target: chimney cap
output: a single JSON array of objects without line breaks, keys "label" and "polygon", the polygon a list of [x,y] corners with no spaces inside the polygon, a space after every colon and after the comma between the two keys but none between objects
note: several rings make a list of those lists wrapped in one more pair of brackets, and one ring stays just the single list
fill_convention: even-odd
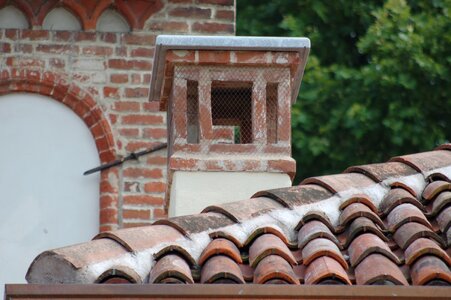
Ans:
[{"label": "chimney cap", "polygon": [[265,51],[288,52],[298,52],[302,59],[301,63],[296,71],[296,77],[294,81],[292,96],[292,103],[294,103],[298,95],[301,82],[310,47],[310,39],[303,37],[298,38],[290,37],[266,37],[244,36],[200,36],[178,35],[158,35],[156,41],[156,47],[152,72],[152,77],[150,85],[150,90],[149,101],[159,101],[162,86],[164,79],[165,58],[167,50],[217,50],[240,51]]}]

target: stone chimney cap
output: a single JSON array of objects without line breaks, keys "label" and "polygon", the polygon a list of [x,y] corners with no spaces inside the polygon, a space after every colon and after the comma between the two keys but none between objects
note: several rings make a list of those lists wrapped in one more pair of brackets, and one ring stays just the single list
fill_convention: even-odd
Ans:
[{"label": "stone chimney cap", "polygon": [[310,39],[303,37],[299,38],[287,37],[266,37],[244,36],[199,36],[177,35],[159,35],[156,40],[156,47],[153,66],[149,100],[152,101],[159,101],[162,86],[164,79],[165,58],[167,50],[219,50],[242,51],[264,51],[287,52],[299,52],[299,56],[303,59],[296,72],[296,76],[294,83],[292,97],[292,104],[297,98],[302,78],[310,47]]}]

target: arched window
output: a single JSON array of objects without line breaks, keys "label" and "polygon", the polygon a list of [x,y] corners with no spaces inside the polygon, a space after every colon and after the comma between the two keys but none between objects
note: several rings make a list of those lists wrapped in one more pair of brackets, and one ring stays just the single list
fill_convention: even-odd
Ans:
[{"label": "arched window", "polygon": [[96,30],[100,32],[130,32],[130,27],[126,20],[116,10],[110,9],[106,9],[99,18],[96,26]]},{"label": "arched window", "polygon": [[99,223],[99,185],[100,179],[98,173],[87,176],[82,175],[84,171],[100,164],[95,141],[85,123],[70,109],[63,104],[48,97],[36,94],[19,93],[0,96],[0,245],[0,265],[3,270],[0,274],[0,295],[4,283],[26,282],[24,278],[28,267],[36,256],[43,251],[88,240],[98,233]]},{"label": "arched window", "polygon": [[0,9],[0,28],[5,28],[24,29],[29,28],[29,25],[27,19],[23,13],[18,9],[15,7],[11,5],[10,5]]},{"label": "arched window", "polygon": [[72,13],[65,9],[60,7],[58,7],[51,10],[46,16],[44,20],[42,25],[43,29],[48,30],[58,30],[77,31],[81,30],[82,27],[79,21]]}]

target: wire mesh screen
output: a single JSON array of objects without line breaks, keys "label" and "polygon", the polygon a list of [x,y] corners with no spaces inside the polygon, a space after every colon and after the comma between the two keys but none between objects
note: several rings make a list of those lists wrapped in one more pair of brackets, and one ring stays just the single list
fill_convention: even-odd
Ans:
[{"label": "wire mesh screen", "polygon": [[[171,142],[174,146],[172,152],[182,149],[199,153],[230,152],[243,154],[264,153],[268,145],[276,145],[278,141],[278,93],[279,83],[266,81],[261,69],[243,67],[230,69],[224,68],[205,68],[189,66],[179,66],[175,69],[173,87],[170,126],[170,136]],[[275,150],[273,154],[278,154]]]}]

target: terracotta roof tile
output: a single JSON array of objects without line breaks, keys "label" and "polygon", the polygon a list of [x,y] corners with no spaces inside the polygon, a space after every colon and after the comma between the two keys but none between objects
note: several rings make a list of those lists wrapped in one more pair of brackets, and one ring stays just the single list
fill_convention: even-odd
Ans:
[{"label": "terracotta roof tile", "polygon": [[291,265],[283,258],[277,255],[269,255],[260,261],[255,269],[253,282],[259,284],[268,283],[272,280],[277,279],[282,280],[288,283],[295,284],[299,284],[299,281],[296,276]]},{"label": "terracotta roof tile", "polygon": [[200,283],[244,283],[244,279],[241,270],[234,260],[227,256],[222,255],[214,256],[207,260],[202,268]]},{"label": "terracotta roof tile", "polygon": [[336,244],[328,239],[320,238],[316,238],[308,243],[302,250],[303,265],[308,265],[314,260],[322,256],[328,256],[334,259],[341,264],[344,269],[348,269],[348,265],[346,260],[340,251]]},{"label": "terracotta roof tile", "polygon": [[[151,226],[102,233],[90,242],[44,252],[34,260],[27,275],[27,281],[34,283],[122,283],[126,282],[147,283],[221,283],[322,284],[449,284],[451,225],[451,203],[447,180],[451,177],[451,164],[448,160],[451,151],[443,150],[396,158],[397,162],[360,166],[347,169],[348,173],[307,179],[299,186],[258,192],[256,198],[208,207],[202,214],[178,217],[160,221]],[[424,202],[418,200],[424,196]]]},{"label": "terracotta roof tile", "polygon": [[152,269],[149,276],[149,283],[161,283],[165,281],[171,280],[171,282],[186,283],[194,283],[190,269],[188,264],[185,259],[177,255],[173,254],[169,254],[164,256],[160,259],[158,261]]},{"label": "terracotta roof tile", "polygon": [[111,232],[111,231],[100,233],[93,239],[101,239],[108,238],[113,240],[124,246],[128,251],[141,251],[152,247],[164,242],[171,242],[183,238],[183,235],[177,230],[169,226],[163,225],[156,225],[154,226],[145,226],[118,230]]},{"label": "terracotta roof tile", "polygon": [[177,230],[184,235],[187,236],[193,233],[203,232],[205,230],[223,227],[234,224],[234,221],[222,214],[216,213],[210,212],[212,213],[206,213],[195,215],[191,215],[178,217],[174,217],[167,219],[162,219],[155,222],[154,225],[166,225],[172,227]]},{"label": "terracotta roof tile", "polygon": [[373,212],[377,214],[378,210],[376,206],[368,195],[364,194],[356,194],[350,197],[340,205],[339,209],[342,210],[354,203],[361,203],[370,208]]},{"label": "terracotta roof tile", "polygon": [[332,193],[336,193],[341,192],[347,190],[351,188],[362,188],[371,185],[375,183],[375,181],[364,175],[356,173],[349,173],[345,174],[330,175],[317,177],[308,178],[301,182],[301,185],[306,184],[315,184],[319,185],[323,187]]},{"label": "terracotta roof tile", "polygon": [[211,241],[208,245],[203,251],[199,259],[198,265],[203,265],[207,259],[215,255],[221,254],[229,257],[239,264],[243,263],[239,250],[235,244],[229,240],[222,238],[218,238]]},{"label": "terracotta roof tile", "polygon": [[401,162],[406,164],[413,168],[419,172],[426,172],[438,168],[445,166],[451,165],[451,152],[444,150],[438,150],[434,151],[420,153],[407,155],[392,158],[389,162]]},{"label": "terracotta roof tile", "polygon": [[360,285],[377,284],[389,284],[390,281],[392,284],[401,285],[409,285],[405,277],[402,272],[395,263],[385,256],[380,254],[373,254],[366,257],[355,269],[356,283]]},{"label": "terracotta roof tile", "polygon": [[448,206],[448,207],[442,210],[438,215],[436,219],[442,233],[445,232],[449,231],[448,230],[451,226],[451,206]]},{"label": "terracotta roof tile", "polygon": [[352,284],[347,274],[342,265],[334,259],[330,257],[326,256],[322,256],[310,263],[305,272],[305,284],[320,284],[323,280],[334,279],[350,285]]},{"label": "terracotta roof tile", "polygon": [[439,236],[432,231],[427,227],[422,224],[414,222],[410,222],[405,224],[398,228],[393,237],[398,246],[404,250],[414,241],[419,238],[424,237],[430,238],[434,239],[441,244],[443,243]]},{"label": "terracotta roof tile", "polygon": [[203,213],[208,212],[212,212],[221,213],[225,215],[235,222],[241,222],[260,215],[267,213],[272,210],[277,209],[284,208],[281,204],[271,199],[267,198],[259,197],[261,198],[254,198],[247,201],[239,201],[216,205],[210,206],[203,210]]},{"label": "terracotta roof tile", "polygon": [[302,205],[306,204],[313,203],[324,200],[331,197],[332,193],[323,187],[315,184],[305,184],[307,185],[294,186],[289,188],[285,188],[275,189],[263,191],[257,193],[252,197],[267,197],[275,200],[281,203],[285,206],[291,208]]},{"label": "terracotta roof tile", "polygon": [[255,267],[259,262],[267,256],[271,255],[276,254],[284,258],[288,262],[293,265],[297,264],[295,258],[286,245],[280,238],[272,234],[263,234],[256,239],[252,244],[249,249],[249,263],[251,267]]},{"label": "terracotta roof tile", "polygon": [[388,228],[391,232],[395,232],[398,228],[405,224],[409,222],[416,222],[424,225],[432,229],[431,225],[422,212],[415,206],[409,203],[405,203],[398,206],[391,210],[387,217],[387,223],[389,228]]},{"label": "terracotta roof tile", "polygon": [[354,239],[358,236],[365,233],[371,233],[377,236],[386,242],[390,241],[374,223],[373,221],[364,217],[360,217],[355,219],[347,229],[346,232],[346,238],[345,247],[347,248]]},{"label": "terracotta roof tile", "polygon": [[435,181],[431,183],[424,189],[422,196],[423,198],[424,199],[428,201],[432,200],[439,194],[444,191],[451,191],[451,183],[446,181]]},{"label": "terracotta roof tile", "polygon": [[385,256],[397,264],[401,264],[399,259],[390,249],[385,242],[381,240],[378,236],[371,233],[365,233],[355,238],[349,246],[348,249],[351,265],[354,267],[371,254],[377,253],[381,254]]},{"label": "terracotta roof tile", "polygon": [[341,247],[339,240],[337,238],[330,230],[325,224],[319,221],[314,220],[304,224],[299,231],[298,238],[298,247],[302,249],[307,243],[316,238],[326,238],[334,242],[337,246]]},{"label": "terracotta roof tile", "polygon": [[451,202],[451,191],[444,191],[439,194],[433,202],[431,212],[432,215],[436,215],[444,208],[448,206]]},{"label": "terracotta roof tile", "polygon": [[448,266],[439,258],[435,256],[428,255],[421,258],[416,261],[413,265],[411,269],[412,283],[415,285],[423,285],[427,284],[431,281],[439,279],[451,284],[451,273]]},{"label": "terracotta roof tile", "polygon": [[364,217],[371,220],[381,228],[385,228],[384,224],[377,214],[376,214],[367,206],[361,203],[352,203],[343,210],[341,214],[339,219],[340,223],[340,226],[344,227],[353,220],[360,217]]},{"label": "terracotta roof tile", "polygon": [[444,261],[449,265],[451,265],[451,259],[443,249],[441,249],[439,245],[433,241],[429,239],[425,238],[421,238],[416,240],[407,248],[405,252],[405,256],[406,264],[410,265],[416,261],[419,258],[425,255],[434,255],[440,258]]},{"label": "terracotta roof tile", "polygon": [[369,177],[377,182],[381,182],[389,178],[397,177],[406,176],[412,175],[417,173],[417,171],[405,164],[397,162],[391,162],[387,163],[383,163],[373,164],[358,166],[354,166],[349,168],[344,171],[346,173],[360,173]]},{"label": "terracotta roof tile", "polygon": [[421,209],[423,209],[422,204],[414,197],[413,197],[411,193],[402,188],[392,188],[387,194],[384,198],[381,204],[380,209],[380,210],[384,215],[389,213],[392,209],[399,205],[403,203],[409,203]]},{"label": "terracotta roof tile", "polygon": [[323,211],[313,210],[308,212],[303,216],[301,220],[295,228],[295,230],[298,230],[304,225],[308,222],[313,221],[311,220],[316,220],[322,223],[328,227],[331,231],[335,231],[335,229],[327,215]]}]

